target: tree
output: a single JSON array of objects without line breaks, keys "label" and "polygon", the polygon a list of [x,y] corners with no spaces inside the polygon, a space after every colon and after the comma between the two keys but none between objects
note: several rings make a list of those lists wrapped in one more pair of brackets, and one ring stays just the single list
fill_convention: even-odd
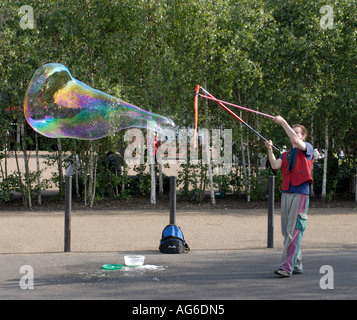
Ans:
[{"label": "tree", "polygon": [[[211,91],[216,97],[268,113],[283,115],[290,123],[301,122],[312,129],[314,144],[332,150],[341,145],[346,151],[350,164],[350,177],[354,177],[356,164],[356,91],[357,77],[352,66],[356,65],[357,54],[355,33],[357,20],[354,0],[330,1],[236,0],[162,0],[81,1],[37,0],[31,4],[35,18],[33,29],[23,29],[19,23],[24,14],[19,12],[23,2],[18,0],[0,2],[0,74],[2,81],[0,92],[0,106],[17,107],[10,113],[1,107],[0,127],[14,136],[16,131],[9,123],[24,127],[19,147],[27,160],[29,149],[36,148],[34,131],[25,122],[22,110],[23,98],[30,79],[37,68],[48,62],[58,62],[67,66],[75,78],[95,88],[150,111],[171,117],[180,128],[192,128],[194,116],[193,103],[195,85],[199,84]],[[249,188],[248,181],[257,180],[260,170],[257,154],[265,154],[265,148],[261,141],[212,101],[200,106],[200,128],[233,128],[233,141],[241,145],[238,151],[243,159],[240,180],[243,176],[247,157],[250,170],[244,192]],[[115,141],[124,135],[119,131],[114,137],[92,142],[68,139],[54,140],[39,136],[39,146],[64,155],[70,152],[78,155],[83,161],[83,168],[87,170],[82,178],[88,183],[89,205],[95,201],[96,187],[105,180],[95,175],[101,164],[99,160],[105,152],[116,148]],[[282,146],[289,143],[283,131],[278,129],[270,120],[242,111],[242,118],[265,136],[273,139],[276,144]],[[24,203],[31,204],[36,183],[28,169],[20,170],[16,174],[16,181],[23,194]],[[5,149],[1,154],[2,185],[10,187],[7,161],[10,151]],[[333,8],[333,29],[321,28],[327,13],[319,11],[325,4]],[[322,196],[329,198],[331,194],[329,179],[326,168]],[[190,167],[186,166],[184,180],[188,186]],[[325,168],[333,156],[326,151]],[[57,176],[62,177],[60,157]],[[202,187],[208,184],[202,175]]]}]

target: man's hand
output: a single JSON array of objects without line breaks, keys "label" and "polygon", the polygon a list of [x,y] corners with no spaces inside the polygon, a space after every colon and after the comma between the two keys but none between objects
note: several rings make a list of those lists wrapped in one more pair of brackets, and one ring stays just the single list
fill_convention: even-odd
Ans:
[{"label": "man's hand", "polygon": [[277,124],[281,124],[281,125],[286,122],[284,118],[279,115],[277,116],[273,119]]},{"label": "man's hand", "polygon": [[306,145],[304,141],[304,137],[300,134],[299,136],[295,131],[296,129],[291,128],[284,118],[279,115],[272,119],[278,124],[282,125],[291,142],[293,147],[296,147],[301,150],[304,151],[306,150]]},{"label": "man's hand", "polygon": [[271,167],[273,168],[271,169],[277,170],[275,169],[280,169],[282,164],[282,160],[280,159],[276,159],[273,150],[273,144],[271,140],[265,142],[265,145],[268,150],[268,155]]},{"label": "man's hand", "polygon": [[265,144],[265,145],[268,150],[272,150],[273,145],[272,140],[268,140],[270,141],[266,141]]}]

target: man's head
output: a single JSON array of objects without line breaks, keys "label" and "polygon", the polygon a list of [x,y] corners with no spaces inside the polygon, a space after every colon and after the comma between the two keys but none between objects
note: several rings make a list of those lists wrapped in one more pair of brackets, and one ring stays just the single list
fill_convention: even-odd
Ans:
[{"label": "man's head", "polygon": [[295,124],[292,128],[300,139],[303,141],[305,141],[305,139],[306,139],[308,135],[308,131],[307,130],[303,125]]}]

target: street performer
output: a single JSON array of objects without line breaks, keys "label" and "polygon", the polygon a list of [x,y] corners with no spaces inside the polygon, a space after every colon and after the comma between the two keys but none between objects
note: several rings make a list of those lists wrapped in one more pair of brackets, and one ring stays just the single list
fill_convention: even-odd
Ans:
[{"label": "street performer", "polygon": [[283,180],[282,185],[281,210],[281,224],[282,234],[284,238],[284,248],[279,267],[274,273],[282,277],[289,277],[293,274],[299,274],[303,273],[302,258],[300,247],[306,226],[307,215],[309,203],[310,186],[313,180],[311,175],[311,171],[313,162],[313,146],[309,143],[305,142],[308,133],[305,127],[301,125],[295,125],[291,127],[282,116],[277,116],[273,119],[276,123],[282,125],[292,144],[292,150],[283,153],[277,160],[272,149],[273,144],[271,140],[265,142],[268,152],[269,159],[272,169],[282,169]]}]

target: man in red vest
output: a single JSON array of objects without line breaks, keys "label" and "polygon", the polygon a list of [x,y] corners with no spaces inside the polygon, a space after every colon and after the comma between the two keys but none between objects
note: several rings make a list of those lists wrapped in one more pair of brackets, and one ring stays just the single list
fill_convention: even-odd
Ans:
[{"label": "man in red vest", "polygon": [[281,223],[282,233],[284,237],[284,248],[279,267],[274,273],[284,277],[289,277],[293,274],[299,274],[303,272],[300,247],[304,231],[306,227],[306,223],[309,201],[310,186],[312,182],[311,170],[313,162],[313,146],[305,141],[308,133],[305,127],[301,125],[295,125],[291,127],[282,116],[277,116],[273,119],[276,123],[282,125],[292,144],[292,150],[285,152],[277,159],[276,159],[272,149],[273,144],[271,140],[264,143],[268,150],[269,161],[273,169],[281,169],[283,174],[281,205]]}]

